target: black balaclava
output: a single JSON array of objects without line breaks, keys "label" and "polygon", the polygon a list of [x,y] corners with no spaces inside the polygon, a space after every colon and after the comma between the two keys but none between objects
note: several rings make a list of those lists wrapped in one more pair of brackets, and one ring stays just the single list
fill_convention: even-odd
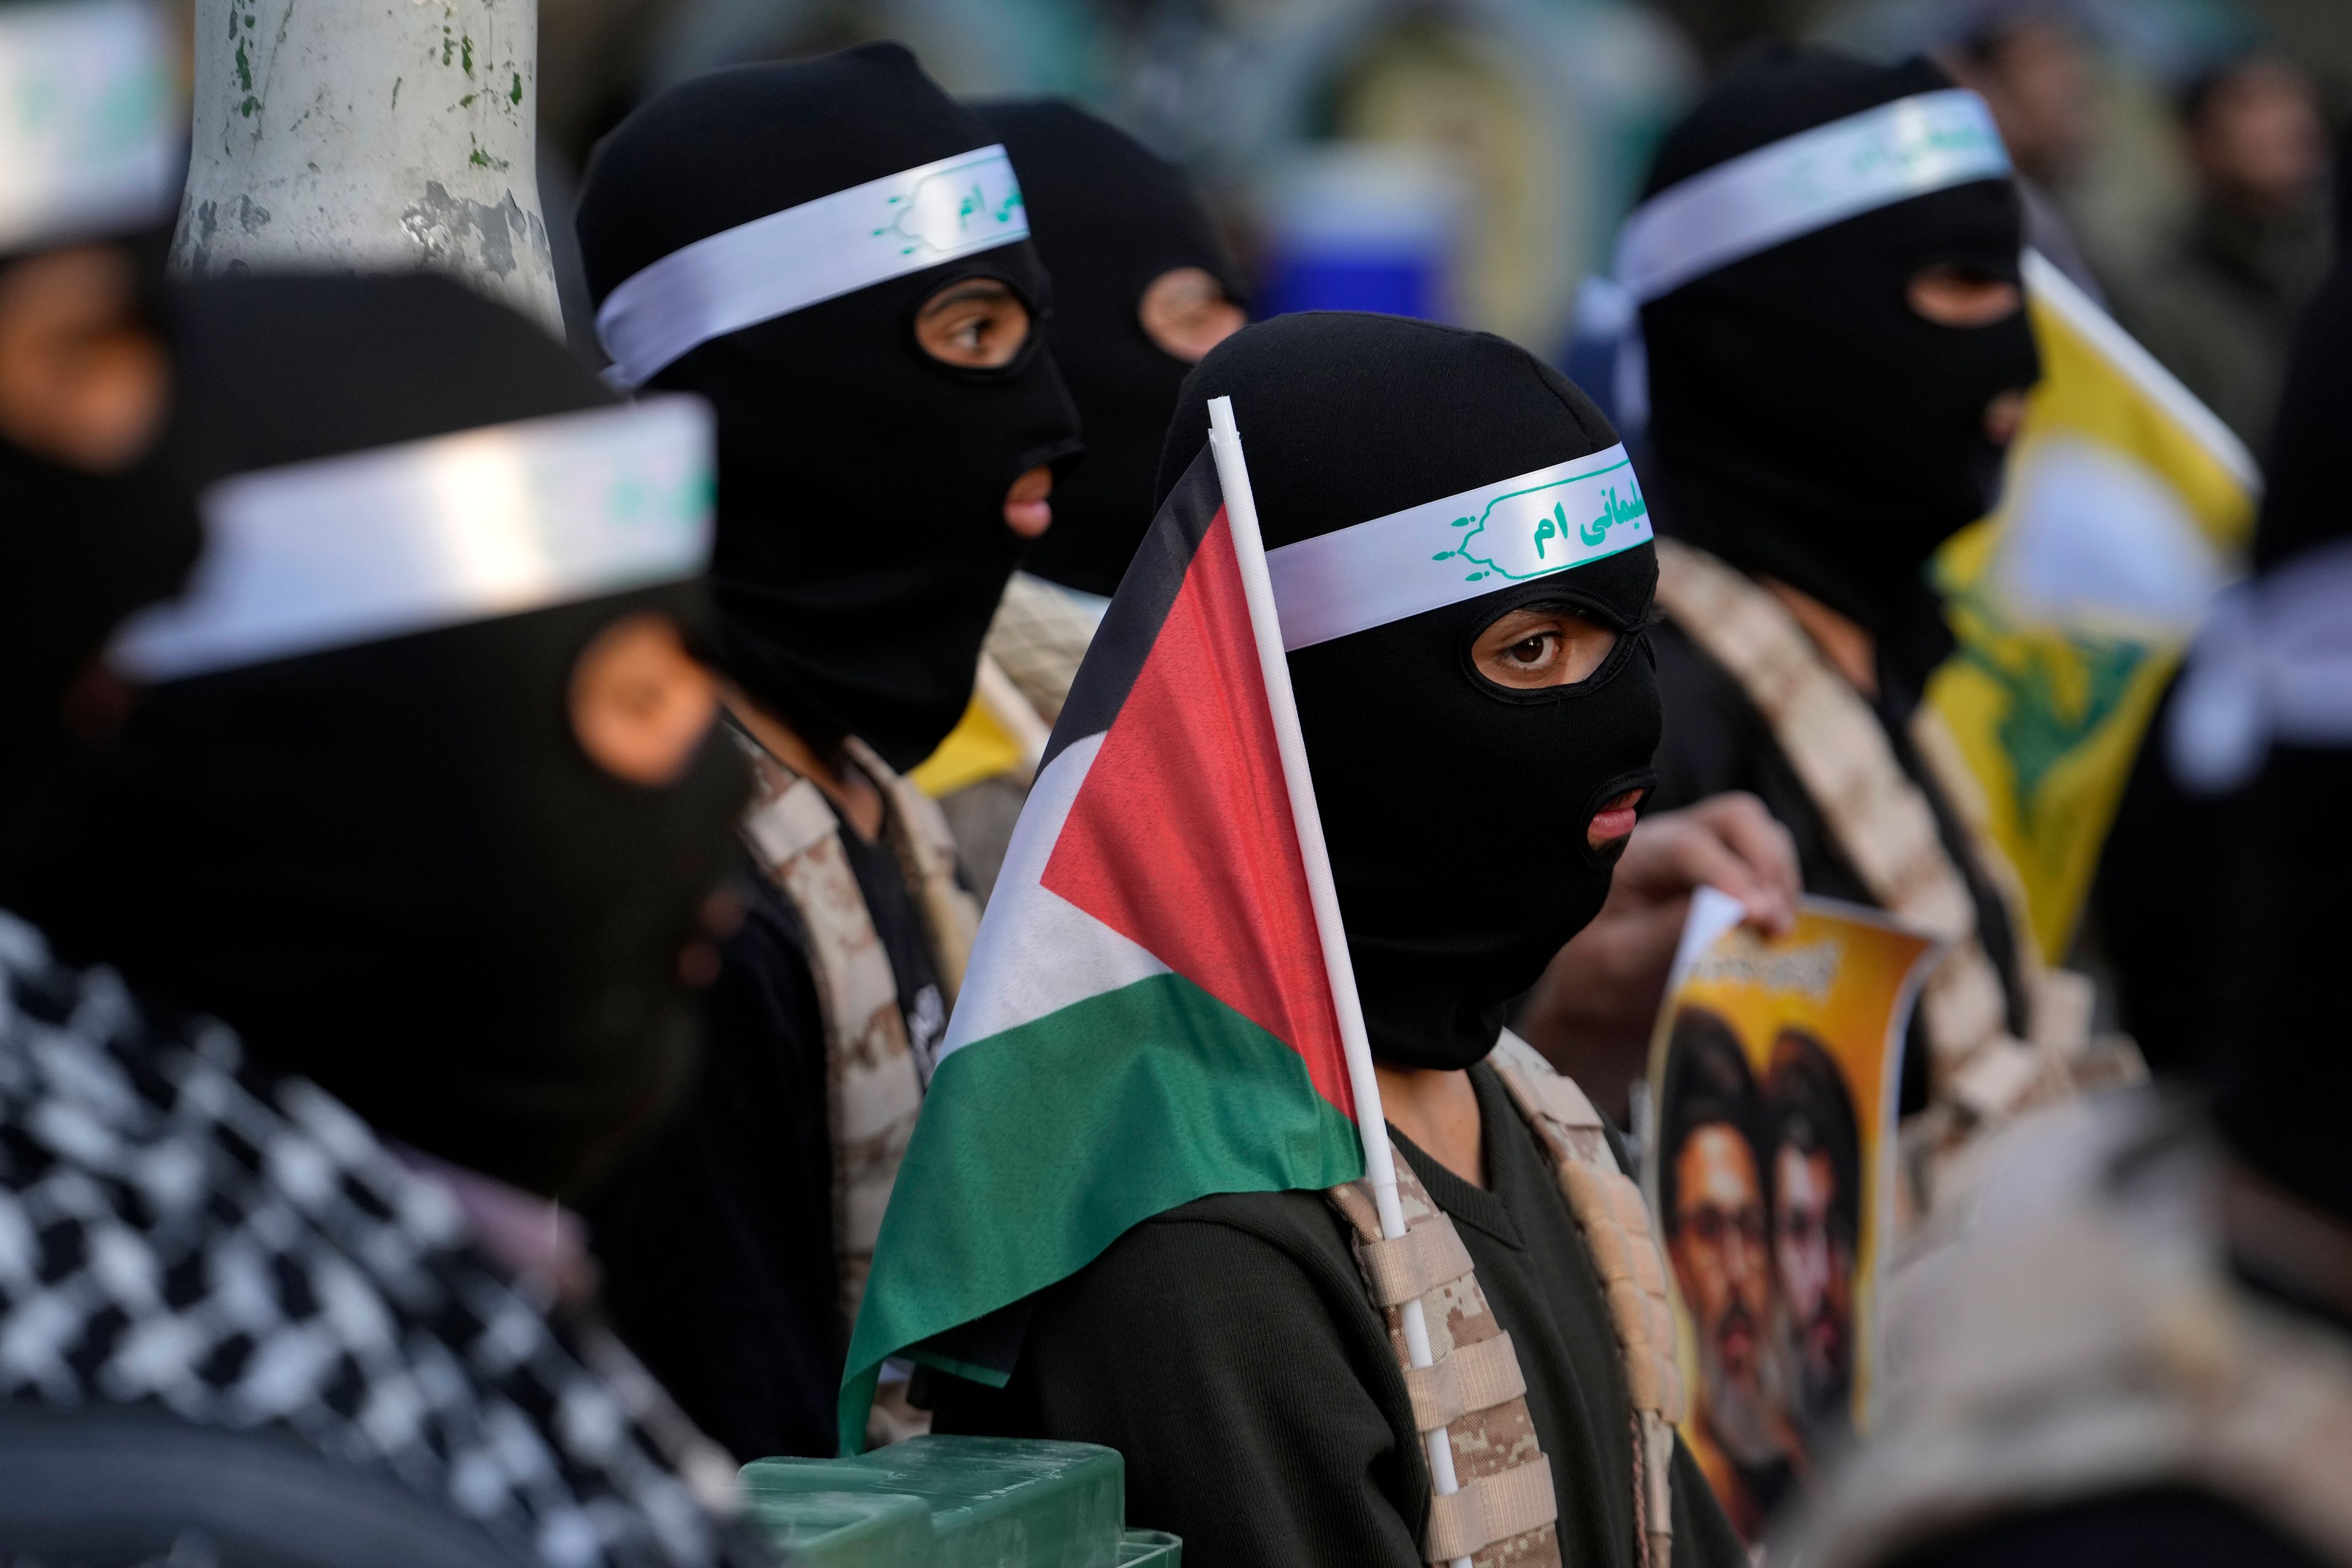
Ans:
[{"label": "black balaclava", "polygon": [[[719,527],[712,570],[721,663],[749,692],[821,742],[854,732],[898,768],[916,764],[945,737],[968,705],[979,652],[1019,549],[1001,513],[1008,487],[1021,472],[1076,455],[1076,416],[1045,345],[1047,276],[1026,241],[990,248],[760,322],[696,347],[653,377],[648,386],[699,392],[717,406],[720,430]],[[680,85],[637,110],[599,146],[585,184],[577,221],[591,292],[599,303],[635,273],[697,240],[877,179],[993,144],[993,132],[930,81],[902,46],[874,44],[814,61],[730,68]],[[1003,280],[1031,309],[1031,338],[1010,365],[986,372],[944,366],[919,348],[912,325],[919,304],[947,283],[975,275]]]},{"label": "black balaclava", "polygon": [[[1297,650],[1289,657],[1297,704],[1373,1053],[1399,1065],[1455,1068],[1481,1059],[1494,1046],[1508,1005],[1598,911],[1609,890],[1613,858],[1592,852],[1586,834],[1597,806],[1630,788],[1648,788],[1661,707],[1643,627],[1656,580],[1655,548],[1647,542],[1573,569]],[[1308,311],[1253,325],[1213,351],[1187,379],[1159,471],[1162,499],[1206,443],[1208,399],[1231,395],[1268,551],[1611,447],[1617,436],[1582,392],[1523,350],[1491,335],[1376,314]],[[1620,631],[1617,646],[1595,674],[1570,688],[1507,690],[1477,675],[1469,654],[1475,637],[1507,612],[1531,604],[1559,605]]]},{"label": "black balaclava", "polygon": [[[714,728],[676,784],[656,788],[625,783],[594,764],[573,738],[566,699],[575,657],[600,630],[640,609],[692,624],[699,589],[673,584],[202,674],[150,688],[44,867],[38,918],[71,957],[112,962],[153,1002],[219,1016],[268,1063],[314,1078],[393,1138],[527,1189],[559,1194],[675,1096],[691,1068],[690,1005],[677,971],[703,901],[726,870],[745,786],[740,763]],[[610,397],[531,325],[442,279],[399,279],[261,278],[214,281],[194,297],[186,384],[236,438],[224,467],[246,472],[606,404]]]},{"label": "black balaclava", "polygon": [[1053,495],[1055,525],[1023,560],[1024,570],[1071,588],[1102,596],[1113,594],[1152,520],[1151,496],[1160,452],[1189,363],[1167,353],[1146,333],[1139,315],[1144,291],[1157,277],[1177,268],[1200,268],[1216,279],[1231,300],[1246,303],[1246,286],[1211,216],[1183,173],[1108,123],[1065,101],[1023,100],[976,104],[976,110],[1014,161],[1041,256],[1055,280],[1054,353],[1084,423],[1087,458]]},{"label": "black balaclava", "polygon": [[[1980,180],[1882,206],[1705,274],[1643,306],[1654,473],[1664,526],[1752,573],[1782,579],[1872,631],[1898,668],[1919,675],[1950,647],[1924,578],[1924,566],[1945,539],[1990,509],[2002,454],[1982,431],[1988,402],[2039,378],[2039,358],[2024,312],[1978,329],[1931,324],[1908,308],[1905,284],[1920,268],[1946,262],[2019,283],[2023,224],[2011,181]],[[1949,79],[1925,60],[1885,67],[1813,47],[1773,46],[1730,73],[1664,141],[1643,199],[1752,150],[1898,99],[1950,88]]]},{"label": "black balaclava", "polygon": [[[190,420],[175,387],[160,432],[132,462],[112,472],[89,472],[21,448],[0,435],[0,873],[48,831],[48,816],[86,748],[69,731],[61,710],[69,689],[96,658],[115,625],[130,611],[176,593],[197,556],[199,542]],[[172,352],[177,296],[163,284],[164,232],[119,241],[138,271],[141,317]],[[9,269],[37,252],[0,255],[0,282]],[[7,901],[5,874],[0,874],[0,905]]]}]

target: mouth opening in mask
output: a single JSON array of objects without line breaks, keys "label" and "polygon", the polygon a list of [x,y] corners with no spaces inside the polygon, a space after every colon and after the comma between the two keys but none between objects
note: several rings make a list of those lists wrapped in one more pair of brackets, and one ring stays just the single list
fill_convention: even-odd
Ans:
[{"label": "mouth opening in mask", "polygon": [[1612,864],[1621,857],[1636,824],[1639,806],[1648,795],[1650,787],[1639,784],[1613,793],[1592,812],[1587,828],[1587,846],[1594,855],[1606,857]]}]

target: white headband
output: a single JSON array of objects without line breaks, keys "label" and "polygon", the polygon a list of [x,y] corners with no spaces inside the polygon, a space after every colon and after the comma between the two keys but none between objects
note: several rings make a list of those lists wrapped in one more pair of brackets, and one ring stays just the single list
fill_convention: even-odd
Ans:
[{"label": "white headband", "polygon": [[0,8],[0,253],[47,242],[112,232],[161,221],[179,196],[178,127],[168,44],[157,9],[142,0],[100,0]]},{"label": "white headband", "polygon": [[711,531],[715,438],[711,412],[699,399],[670,395],[638,404],[507,424],[234,477],[204,495],[206,547],[188,596],[138,616],[115,640],[110,661],[130,676],[162,681],[563,604],[697,575],[706,564]]},{"label": "white headband", "polygon": [[1658,298],[1696,278],[1794,238],[1876,208],[1959,184],[2008,176],[2011,165],[1987,106],[1974,92],[1954,88],[1908,97],[1817,127],[1745,153],[1670,186],[1634,210],[1621,230],[1615,266],[1616,279],[1639,303]]},{"label": "white headband", "polygon": [[852,187],[698,239],[629,277],[608,295],[596,318],[597,331],[620,383],[635,387],[702,342],[892,279],[1029,237],[1026,212],[1011,162],[1002,145],[991,145]]},{"label": "white headband", "polygon": [[2352,747],[2352,542],[2324,547],[2271,579],[2242,587],[2225,598],[2195,644],[2171,716],[2168,751],[2176,774],[2189,789],[2209,795],[2231,791],[2255,776],[2274,742],[2337,749]]},{"label": "white headband", "polygon": [[1645,501],[1623,447],[1608,449],[1276,549],[1266,554],[1286,651],[1304,647],[1477,597],[1612,555],[1653,538]]}]

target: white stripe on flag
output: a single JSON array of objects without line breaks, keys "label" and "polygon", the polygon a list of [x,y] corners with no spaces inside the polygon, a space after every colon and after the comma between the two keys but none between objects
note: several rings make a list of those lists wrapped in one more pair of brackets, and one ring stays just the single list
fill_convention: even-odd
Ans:
[{"label": "white stripe on flag", "polygon": [[1098,733],[1070,745],[1038,775],[1015,828],[970,958],[968,973],[986,980],[961,996],[940,1049],[940,1059],[963,1046],[1033,1021],[1076,1002],[1168,972],[1168,967],[1144,948],[1040,885],[1042,876],[1083,782],[1106,737]]}]

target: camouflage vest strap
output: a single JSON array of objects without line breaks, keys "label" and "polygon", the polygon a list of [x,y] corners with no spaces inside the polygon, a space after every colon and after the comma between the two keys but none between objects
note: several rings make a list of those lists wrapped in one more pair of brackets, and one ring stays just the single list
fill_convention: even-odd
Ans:
[{"label": "camouflage vest strap", "polygon": [[[1875,715],[1849,684],[1831,669],[1787,609],[1769,593],[1714,556],[1682,542],[1660,540],[1658,601],[1679,627],[1735,679],[1757,708],[1829,827],[1837,847],[1881,908],[1949,944],[1923,987],[1918,1005],[1930,1047],[1934,1116],[1947,1148],[1979,1127],[2067,1091],[2088,1030],[2087,991],[2079,976],[2046,974],[2033,962],[2024,913],[2000,851],[1981,835],[1981,817],[1960,808],[1977,865],[2007,900],[2018,943],[2031,1039],[2009,1033],[2002,981],[1980,940],[1969,883],[1946,849],[1927,796],[1903,770]],[[1961,802],[1980,799],[1928,717],[1913,726],[1940,784],[1958,784]]]},{"label": "camouflage vest strap", "polygon": [[755,775],[755,792],[740,829],[752,858],[801,918],[824,1028],[838,1274],[845,1323],[854,1321],[868,1275],[884,1210],[921,1104],[922,1088],[900,1010],[895,974],[838,836],[839,821],[821,790],[741,731],[737,732]]},{"label": "camouflage vest strap", "polygon": [[[1433,1496],[1423,1556],[1433,1563],[1470,1557],[1476,1568],[1561,1568],[1556,1529],[1557,1507],[1549,1462],[1538,1446],[1525,1397],[1525,1382],[1508,1335],[1496,1321],[1451,1218],[1439,1211],[1408,1163],[1398,1160],[1399,1197],[1408,1226],[1404,1237],[1383,1239],[1372,1194],[1362,1182],[1331,1189],[1327,1195],[1354,1229],[1356,1256],[1370,1295],[1386,1320],[1391,1347],[1404,1373],[1417,1432],[1448,1431],[1460,1489],[1448,1497]],[[1398,1309],[1414,1298],[1422,1300],[1433,1358],[1430,1368],[1411,1368]]]},{"label": "camouflage vest strap", "polygon": [[1666,1568],[1672,1558],[1671,1469],[1677,1427],[1686,1411],[1662,1253],[1638,1186],[1620,1169],[1597,1110],[1572,1079],[1560,1075],[1526,1042],[1506,1029],[1489,1060],[1549,1155],[1569,1209],[1580,1226],[1606,1293],[1633,1413],[1633,1512],[1643,1561],[1653,1568]]},{"label": "camouflage vest strap", "polygon": [[[2229,1236],[2271,1231],[2261,1254],[2300,1285],[2318,1283],[2319,1228],[2352,1260],[2352,1232],[2268,1189],[2248,1189],[2179,1113],[2144,1093],[2083,1100],[2021,1128],[1995,1150],[2007,1172],[2032,1172],[2012,1203],[1973,1205],[1962,1237],[1908,1263],[1890,1279],[1892,1310],[1904,1313],[1905,1356],[1891,1364],[1883,1419],[1814,1510],[1802,1555],[1815,1568],[1874,1568],[1981,1522],[2166,1488],[2185,1487],[2234,1503],[2331,1562],[2352,1563],[2352,1489],[2345,1485],[2346,1455],[2352,1454],[2352,1339],[2243,1286],[2231,1265]],[[2352,1308],[2340,1265],[2335,1271],[2336,1304]],[[2285,1224],[2258,1213],[2263,1204],[2284,1205]]]},{"label": "camouflage vest strap", "polygon": [[1102,601],[1089,605],[1071,590],[1017,571],[1012,577],[988,631],[983,649],[1048,725],[1057,719],[1102,616]]},{"label": "camouflage vest strap", "polygon": [[962,885],[957,876],[958,847],[944,815],[932,798],[892,769],[863,742],[851,736],[845,743],[853,759],[877,784],[886,798],[886,833],[899,860],[906,881],[915,893],[918,911],[945,1002],[950,1010],[960,994],[982,914],[978,901]]}]

